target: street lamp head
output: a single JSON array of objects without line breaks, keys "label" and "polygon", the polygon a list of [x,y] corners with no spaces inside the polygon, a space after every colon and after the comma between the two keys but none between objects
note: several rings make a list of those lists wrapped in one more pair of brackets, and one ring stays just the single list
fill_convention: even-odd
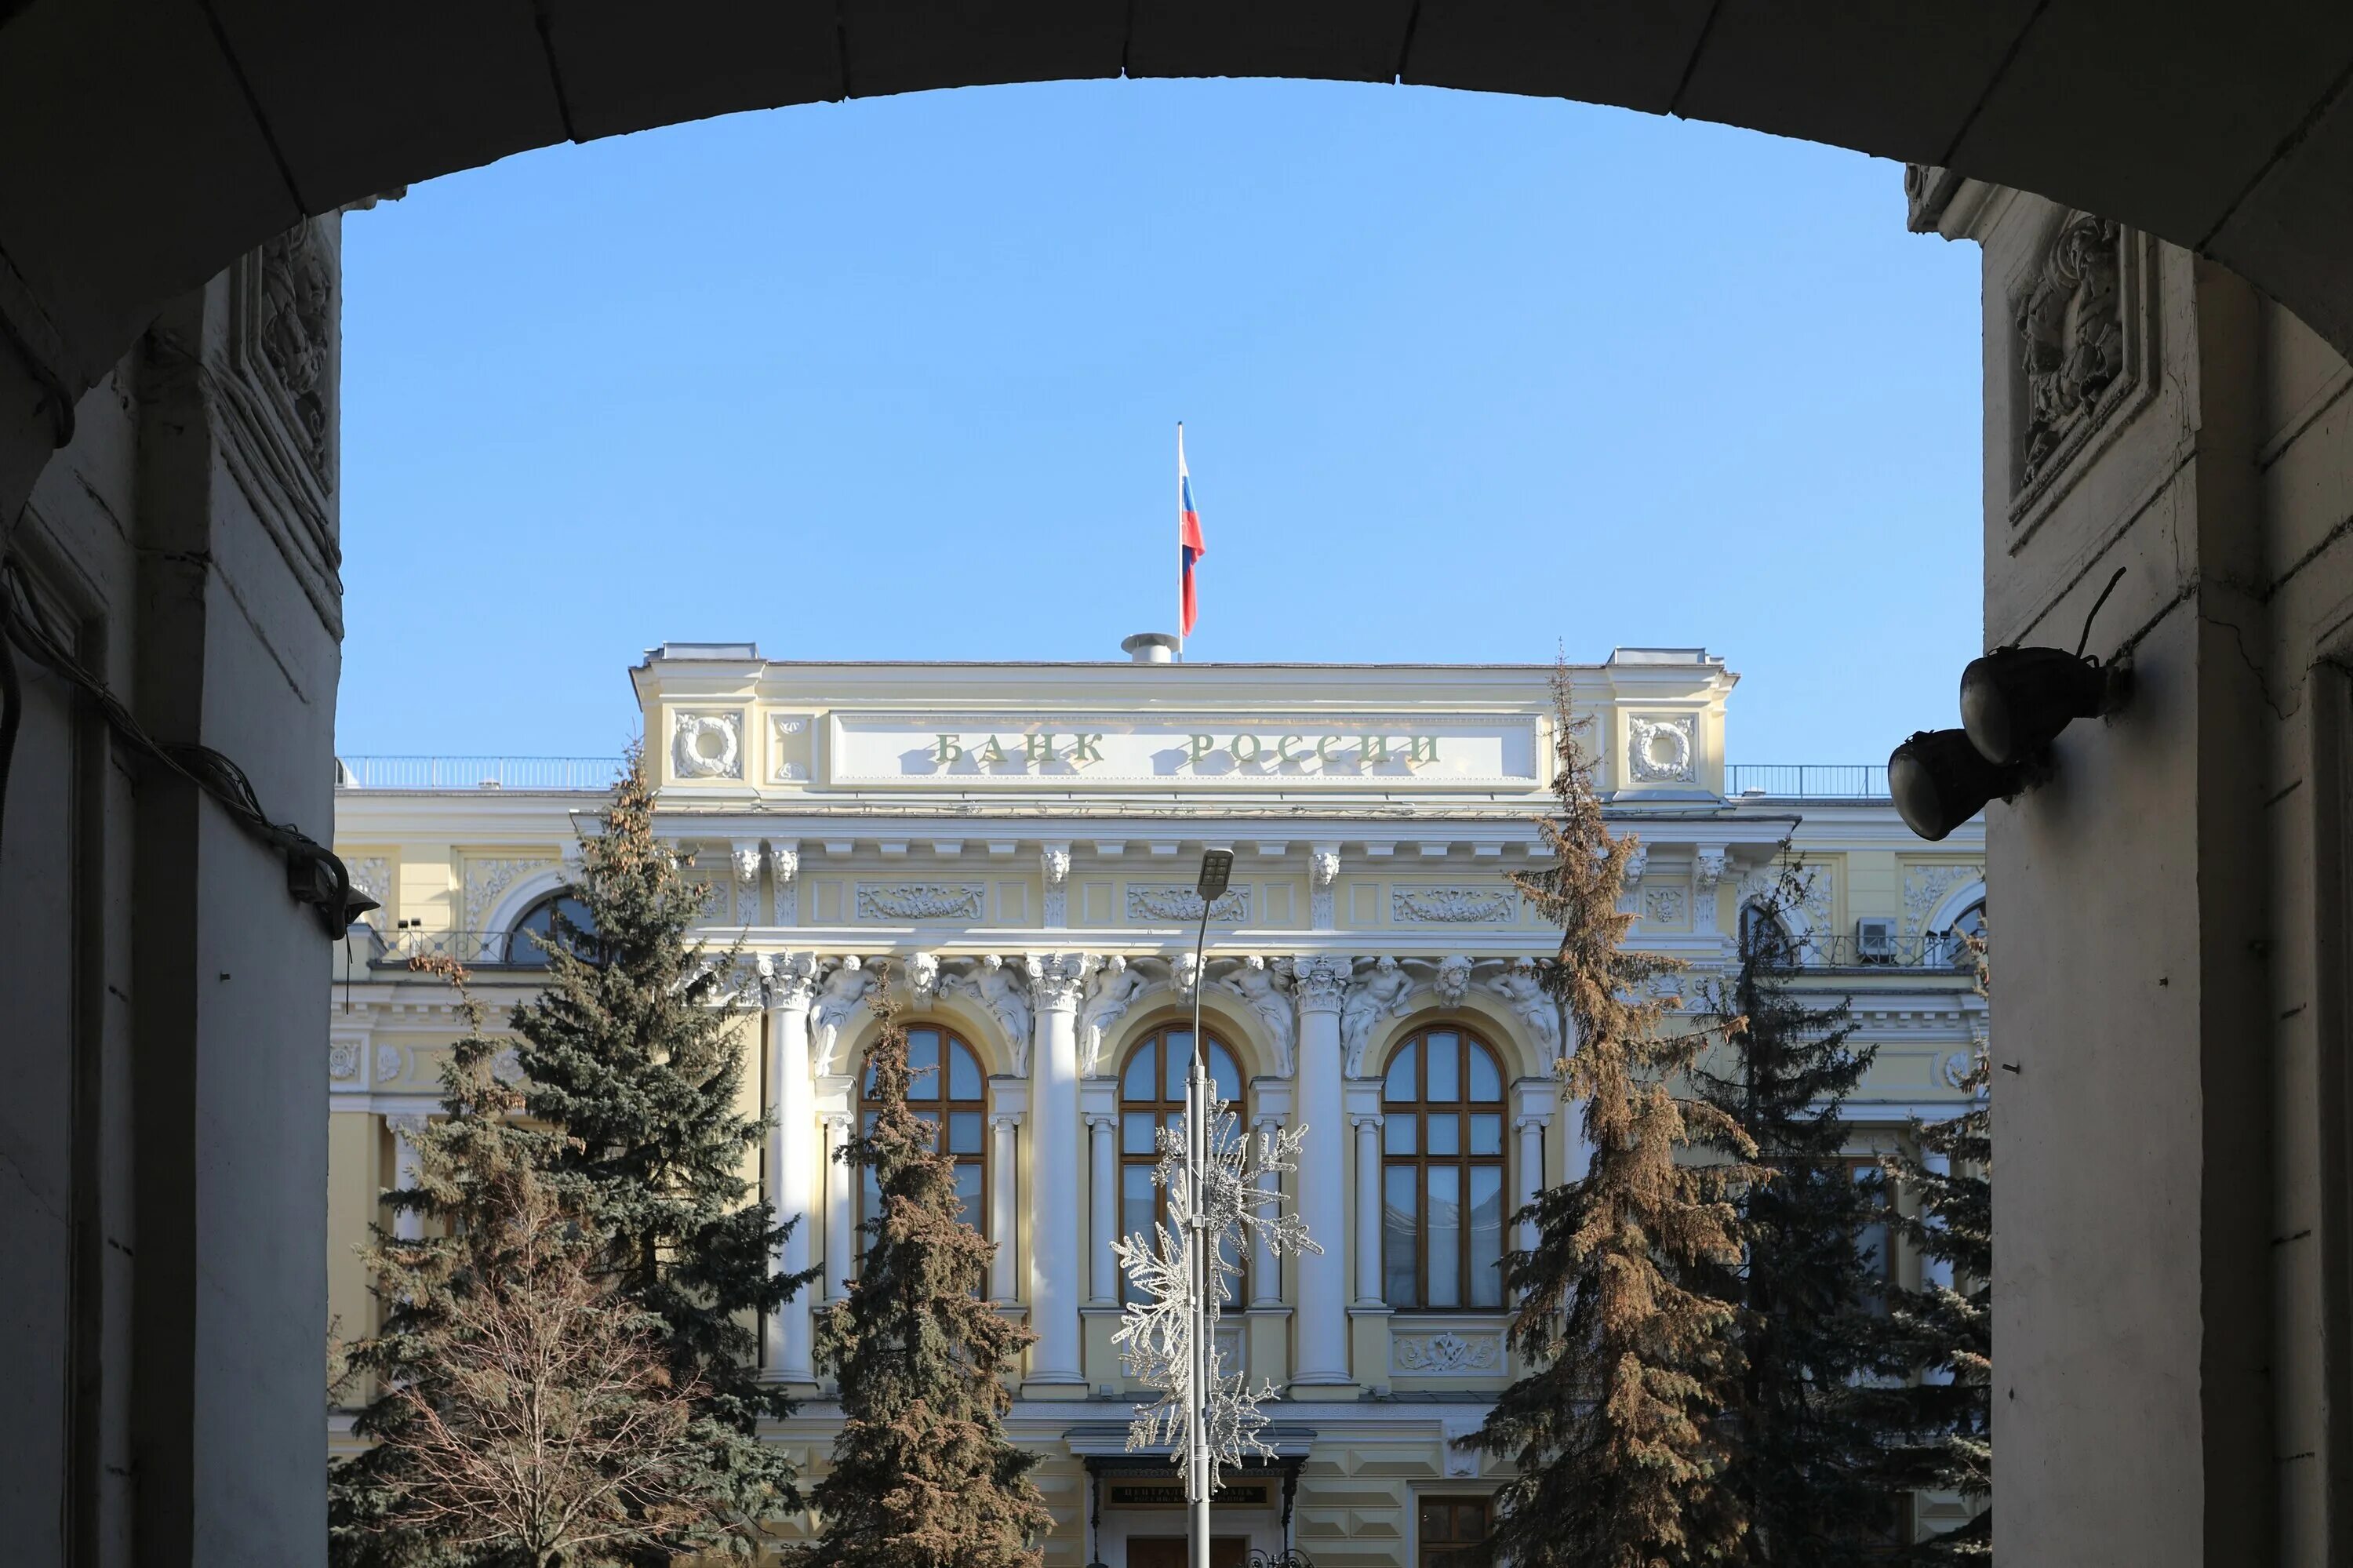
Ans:
[{"label": "street lamp head", "polygon": [[1889,789],[1900,816],[1915,833],[1928,841],[1940,841],[1976,814],[1993,798],[2010,799],[2025,786],[2023,769],[2016,765],[1997,765],[1982,757],[1964,729],[1917,732],[1895,748],[1888,763]]},{"label": "street lamp head", "polygon": [[2041,754],[2073,720],[2112,713],[2125,695],[2121,672],[2055,647],[2002,647],[1970,662],[1960,678],[1959,703],[1964,729],[1976,750],[1990,763],[2003,765],[2022,763]]},{"label": "street lamp head", "polygon": [[1234,862],[1233,852],[1223,850],[1210,850],[1204,853],[1196,891],[1207,906],[1224,895],[1229,885]]}]

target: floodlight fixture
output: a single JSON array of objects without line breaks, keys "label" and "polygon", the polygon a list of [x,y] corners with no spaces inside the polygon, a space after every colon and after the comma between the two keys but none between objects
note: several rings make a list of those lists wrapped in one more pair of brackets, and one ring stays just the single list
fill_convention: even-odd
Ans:
[{"label": "floodlight fixture", "polygon": [[2103,663],[2083,653],[2093,620],[2125,573],[2118,567],[2088,613],[2073,653],[2053,647],[2002,646],[1968,663],[1960,679],[1959,702],[1963,727],[1975,749],[1989,763],[2005,766],[2034,763],[2073,719],[2101,716],[2117,710],[2129,694],[2129,673],[2123,665]]},{"label": "floodlight fixture", "polygon": [[1900,816],[1915,835],[1938,842],[1978,812],[1992,799],[2010,800],[2027,785],[2026,770],[2018,764],[1994,764],[1982,756],[1965,729],[1916,732],[1894,749],[1888,762],[1889,789]]}]

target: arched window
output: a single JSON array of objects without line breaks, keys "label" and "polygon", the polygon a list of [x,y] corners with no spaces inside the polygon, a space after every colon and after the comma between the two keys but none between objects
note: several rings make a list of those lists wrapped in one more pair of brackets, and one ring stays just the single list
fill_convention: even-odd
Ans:
[{"label": "arched window", "polygon": [[1453,1027],[1433,1027],[1409,1037],[1390,1058],[1383,1092],[1383,1235],[1385,1297],[1390,1308],[1404,1309],[1500,1308],[1504,1303],[1501,1269],[1505,1219],[1503,1075],[1493,1051],[1478,1038]]},{"label": "arched window", "polygon": [[[1159,1159],[1155,1136],[1156,1128],[1182,1130],[1186,1089],[1195,1040],[1189,1024],[1175,1024],[1152,1033],[1131,1049],[1121,1077],[1120,1234],[1152,1236],[1155,1224],[1166,1219],[1166,1195],[1152,1180]],[[1217,1094],[1240,1112],[1243,1085],[1237,1065],[1229,1048],[1212,1034],[1207,1040],[1208,1068]],[[1134,1298],[1134,1287],[1122,1274],[1123,1298]]]},{"label": "arched window", "polygon": [[[986,1080],[973,1048],[951,1032],[924,1023],[906,1029],[909,1074],[908,1107],[920,1118],[945,1129],[946,1146],[955,1163],[955,1181],[965,1224],[987,1234]],[[860,1129],[871,1130],[876,1112],[873,1073],[871,1066],[861,1079]],[[871,1166],[863,1169],[861,1218],[871,1220],[881,1212],[881,1197]]]},{"label": "arched window", "polygon": [[1746,902],[1741,906],[1739,918],[1739,950],[1742,958],[1755,957],[1787,963],[1794,959],[1795,944],[1785,922],[1769,909],[1755,902]]},{"label": "arched window", "polygon": [[507,936],[502,956],[505,964],[522,967],[547,967],[550,958],[543,943],[557,941],[553,917],[559,911],[576,935],[570,946],[577,956],[594,960],[588,939],[595,935],[595,921],[587,906],[574,894],[565,891],[546,895],[530,907],[516,922]]}]

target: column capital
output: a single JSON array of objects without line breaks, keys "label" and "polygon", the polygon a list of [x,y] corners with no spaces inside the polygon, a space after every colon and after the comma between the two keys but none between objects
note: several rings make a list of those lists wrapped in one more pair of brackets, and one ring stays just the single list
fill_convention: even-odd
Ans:
[{"label": "column capital", "polygon": [[1552,1114],[1548,1112],[1524,1113],[1515,1118],[1514,1124],[1515,1129],[1525,1131],[1533,1128],[1542,1129],[1549,1127],[1553,1119]]},{"label": "column capital", "polygon": [[1075,1013],[1083,996],[1088,977],[1097,966],[1097,956],[1082,952],[1035,952],[1025,955],[1036,1005],[1039,1012]]},{"label": "column capital", "polygon": [[845,1111],[826,1112],[820,1118],[828,1129],[838,1136],[846,1137],[855,1126],[856,1120],[854,1114]]},{"label": "column capital", "polygon": [[1092,1129],[1115,1129],[1120,1119],[1115,1112],[1091,1111],[1084,1114],[1086,1125]]},{"label": "column capital", "polygon": [[1379,1113],[1358,1113],[1351,1116],[1352,1125],[1361,1131],[1380,1128],[1385,1125],[1385,1116]]},{"label": "column capital", "polygon": [[771,1010],[805,1012],[814,1001],[818,979],[819,960],[817,954],[806,950],[758,954],[755,966]]},{"label": "column capital", "polygon": [[1026,1118],[1026,1113],[1018,1110],[999,1109],[991,1111],[990,1121],[992,1128],[1018,1128]]},{"label": "column capital", "polygon": [[1354,969],[1349,959],[1335,955],[1321,954],[1296,959],[1293,967],[1299,1009],[1303,1013],[1338,1013]]},{"label": "column capital", "polygon": [[425,1114],[404,1113],[387,1115],[384,1118],[386,1126],[397,1136],[413,1140],[423,1133],[430,1118]]}]

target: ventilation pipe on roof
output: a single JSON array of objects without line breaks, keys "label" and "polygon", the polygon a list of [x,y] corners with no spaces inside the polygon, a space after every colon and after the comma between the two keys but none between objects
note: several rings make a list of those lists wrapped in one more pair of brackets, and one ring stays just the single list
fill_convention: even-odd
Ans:
[{"label": "ventilation pipe on roof", "polygon": [[1145,632],[1128,636],[1120,646],[1136,663],[1166,663],[1174,662],[1180,644],[1176,636],[1165,632]]}]

